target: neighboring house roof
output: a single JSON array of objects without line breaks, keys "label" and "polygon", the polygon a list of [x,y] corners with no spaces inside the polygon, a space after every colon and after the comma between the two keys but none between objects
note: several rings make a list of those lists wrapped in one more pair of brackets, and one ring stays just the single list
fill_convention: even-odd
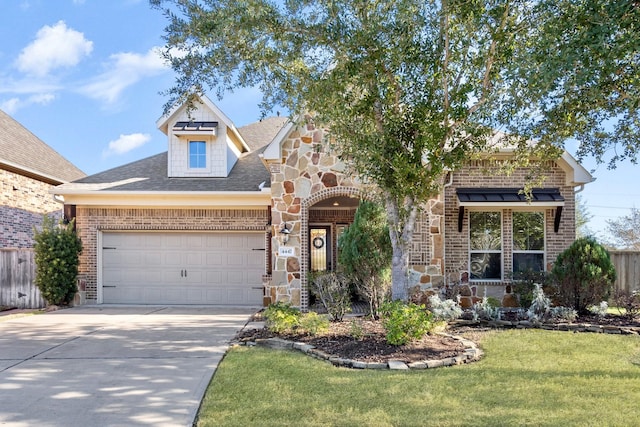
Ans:
[{"label": "neighboring house roof", "polygon": [[74,181],[87,175],[28,130],[18,122],[0,109],[0,164],[13,171],[53,184],[57,184]]}]

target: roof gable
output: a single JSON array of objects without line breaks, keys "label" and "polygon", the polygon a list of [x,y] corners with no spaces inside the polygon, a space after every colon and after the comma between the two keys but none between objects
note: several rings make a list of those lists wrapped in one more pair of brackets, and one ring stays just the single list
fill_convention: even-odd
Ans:
[{"label": "roof gable", "polygon": [[[215,116],[219,117],[226,127],[231,135],[231,139],[238,141],[241,151],[248,151],[251,149],[244,140],[235,125],[227,115],[214,103],[205,95],[199,95],[197,100],[205,107],[209,109]],[[169,133],[169,125],[176,121],[175,118],[185,110],[187,109],[187,105],[183,104],[181,105],[177,105],[169,112],[161,117],[156,123],[157,127],[167,136]]]}]

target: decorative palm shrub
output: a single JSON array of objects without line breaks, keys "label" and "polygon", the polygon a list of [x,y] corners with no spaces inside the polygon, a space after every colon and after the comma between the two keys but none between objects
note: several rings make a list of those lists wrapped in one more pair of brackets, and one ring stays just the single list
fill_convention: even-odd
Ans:
[{"label": "decorative palm shrub", "polygon": [[585,237],[577,240],[567,249],[558,256],[552,271],[556,294],[554,296],[560,305],[574,308],[579,313],[583,314],[588,312],[588,307],[608,299],[611,293],[616,276],[615,268],[611,261],[609,254],[603,246],[599,244],[592,237]]},{"label": "decorative palm shrub", "polygon": [[79,254],[82,250],[82,242],[73,229],[73,222],[65,225],[61,223],[57,224],[53,218],[44,216],[41,231],[35,230],[35,247],[36,276],[35,282],[39,289],[43,298],[51,305],[66,305],[73,301],[77,288],[76,282],[78,271]]}]

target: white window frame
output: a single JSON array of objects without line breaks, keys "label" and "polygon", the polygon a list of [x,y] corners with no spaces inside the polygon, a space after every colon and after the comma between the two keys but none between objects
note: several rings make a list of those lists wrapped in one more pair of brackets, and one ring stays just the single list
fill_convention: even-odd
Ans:
[{"label": "white window frame", "polygon": [[[502,209],[479,209],[475,210],[469,210],[468,250],[469,282],[498,283],[503,282],[504,276],[504,214]],[[475,213],[498,213],[500,216],[500,250],[473,250],[471,246],[471,215]],[[471,276],[472,254],[476,254],[478,253],[496,254],[495,253],[500,254],[500,278],[472,278]]]},{"label": "white window frame", "polygon": [[[209,145],[207,139],[192,139],[194,140],[189,139],[187,143],[187,168],[192,171],[204,171],[208,170],[208,162],[209,164],[208,157]],[[203,154],[205,163],[204,167],[192,167],[191,162],[191,152],[190,148],[192,143],[200,143],[204,144],[205,151]],[[200,154],[197,155],[200,156]]]},{"label": "white window frame", "polygon": [[[512,252],[511,257],[513,274],[516,274],[515,265],[514,254],[543,254],[542,272],[546,271],[547,249],[546,210],[518,210],[512,212],[511,234],[512,240]],[[540,213],[542,216],[543,244],[543,250],[514,250],[515,246],[513,241],[515,236],[514,223],[514,216],[518,213]]]}]

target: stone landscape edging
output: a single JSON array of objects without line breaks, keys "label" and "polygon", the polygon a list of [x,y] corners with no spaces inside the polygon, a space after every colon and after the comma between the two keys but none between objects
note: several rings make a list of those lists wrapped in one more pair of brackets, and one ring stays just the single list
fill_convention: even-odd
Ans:
[{"label": "stone landscape edging", "polygon": [[[440,332],[439,335],[449,337],[460,342],[465,348],[463,355],[441,359],[433,359],[415,362],[407,364],[398,360],[390,360],[386,363],[380,362],[366,362],[343,358],[323,352],[312,345],[301,342],[295,342],[277,338],[256,339],[255,341],[242,342],[241,344],[248,346],[259,346],[276,349],[296,350],[308,355],[317,359],[328,361],[336,366],[358,369],[389,369],[396,370],[419,369],[428,369],[459,365],[479,360],[483,354],[482,350],[473,342],[462,337]],[[495,321],[480,320],[476,321],[458,320],[450,323],[461,326],[476,326],[480,325],[497,328],[538,329],[562,331],[632,335],[640,335],[640,327],[605,325],[582,323],[543,323],[524,320],[518,321],[493,320]]]},{"label": "stone landscape edging", "polygon": [[604,325],[585,323],[550,323],[532,322],[527,320],[513,321],[495,320],[491,321],[483,320],[473,321],[457,320],[451,324],[462,326],[476,326],[480,325],[497,328],[537,329],[578,332],[603,333],[629,335],[640,335],[640,327],[626,326]]},{"label": "stone landscape edging", "polygon": [[276,349],[295,350],[301,352],[317,359],[328,361],[335,366],[357,369],[389,369],[393,370],[426,369],[459,365],[476,361],[482,357],[483,353],[481,349],[473,342],[462,337],[439,332],[438,335],[448,337],[460,342],[464,348],[463,354],[458,356],[441,359],[433,359],[415,362],[407,364],[399,360],[390,360],[386,363],[382,362],[366,362],[343,358],[323,352],[312,345],[301,342],[295,342],[279,338],[271,338],[259,339],[242,343],[247,346],[259,346]]}]

